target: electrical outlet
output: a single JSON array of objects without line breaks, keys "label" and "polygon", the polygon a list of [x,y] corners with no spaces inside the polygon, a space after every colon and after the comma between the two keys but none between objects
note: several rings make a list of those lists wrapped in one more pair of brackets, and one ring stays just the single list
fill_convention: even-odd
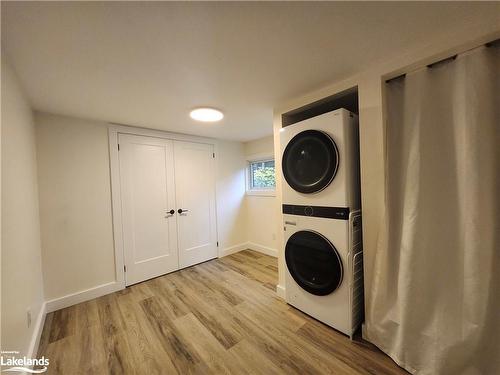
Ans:
[{"label": "electrical outlet", "polygon": [[27,327],[30,328],[32,321],[32,314],[30,309],[28,309],[27,312]]}]

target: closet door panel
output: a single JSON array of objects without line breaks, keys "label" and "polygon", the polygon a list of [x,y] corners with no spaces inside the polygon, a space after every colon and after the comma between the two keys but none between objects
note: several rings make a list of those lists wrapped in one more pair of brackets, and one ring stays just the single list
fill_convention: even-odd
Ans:
[{"label": "closet door panel", "polygon": [[120,150],[120,170],[125,264],[127,268],[126,277],[127,286],[132,284],[170,272],[178,269],[177,228],[177,213],[170,214],[169,211],[175,209],[174,167],[173,158],[173,141],[158,138],[127,135],[120,134],[119,138]]},{"label": "closet door panel", "polygon": [[181,268],[205,261],[217,257],[216,220],[215,187],[215,172],[213,152],[213,145],[188,142],[174,141],[175,179],[176,200],[178,210],[183,210],[177,212],[179,255],[179,264]]}]

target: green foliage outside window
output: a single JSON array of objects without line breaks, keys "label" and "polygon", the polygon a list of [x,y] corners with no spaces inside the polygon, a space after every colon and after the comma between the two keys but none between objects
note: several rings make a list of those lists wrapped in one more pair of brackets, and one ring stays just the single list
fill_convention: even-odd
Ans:
[{"label": "green foliage outside window", "polygon": [[250,163],[250,189],[274,189],[275,185],[275,165],[274,160],[269,160],[265,161],[254,162]]}]

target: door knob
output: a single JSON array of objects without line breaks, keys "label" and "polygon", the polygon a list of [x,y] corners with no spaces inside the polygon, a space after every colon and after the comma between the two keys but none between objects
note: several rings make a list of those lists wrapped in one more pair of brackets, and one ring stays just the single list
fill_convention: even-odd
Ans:
[{"label": "door knob", "polygon": [[181,214],[187,212],[189,212],[189,210],[185,209],[178,209],[178,213]]},{"label": "door knob", "polygon": [[169,212],[170,215],[173,215],[175,212],[174,208],[173,210],[172,208]]},{"label": "door knob", "polygon": [[171,209],[171,210],[167,212],[165,218],[168,218],[174,215],[175,214],[175,210]]}]

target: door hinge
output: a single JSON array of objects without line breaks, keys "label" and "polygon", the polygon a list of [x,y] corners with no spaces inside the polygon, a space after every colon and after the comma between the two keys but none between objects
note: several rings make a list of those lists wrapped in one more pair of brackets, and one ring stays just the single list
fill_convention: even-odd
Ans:
[{"label": "door hinge", "polygon": [[218,241],[216,242],[217,248],[219,246],[219,242]]},{"label": "door hinge", "polygon": [[213,153],[213,158],[215,158],[215,153]]},{"label": "door hinge", "polygon": [[124,267],[124,272],[127,272],[127,269],[125,264]]},{"label": "door hinge", "polygon": [[118,151],[120,151],[120,145],[118,143]]}]

